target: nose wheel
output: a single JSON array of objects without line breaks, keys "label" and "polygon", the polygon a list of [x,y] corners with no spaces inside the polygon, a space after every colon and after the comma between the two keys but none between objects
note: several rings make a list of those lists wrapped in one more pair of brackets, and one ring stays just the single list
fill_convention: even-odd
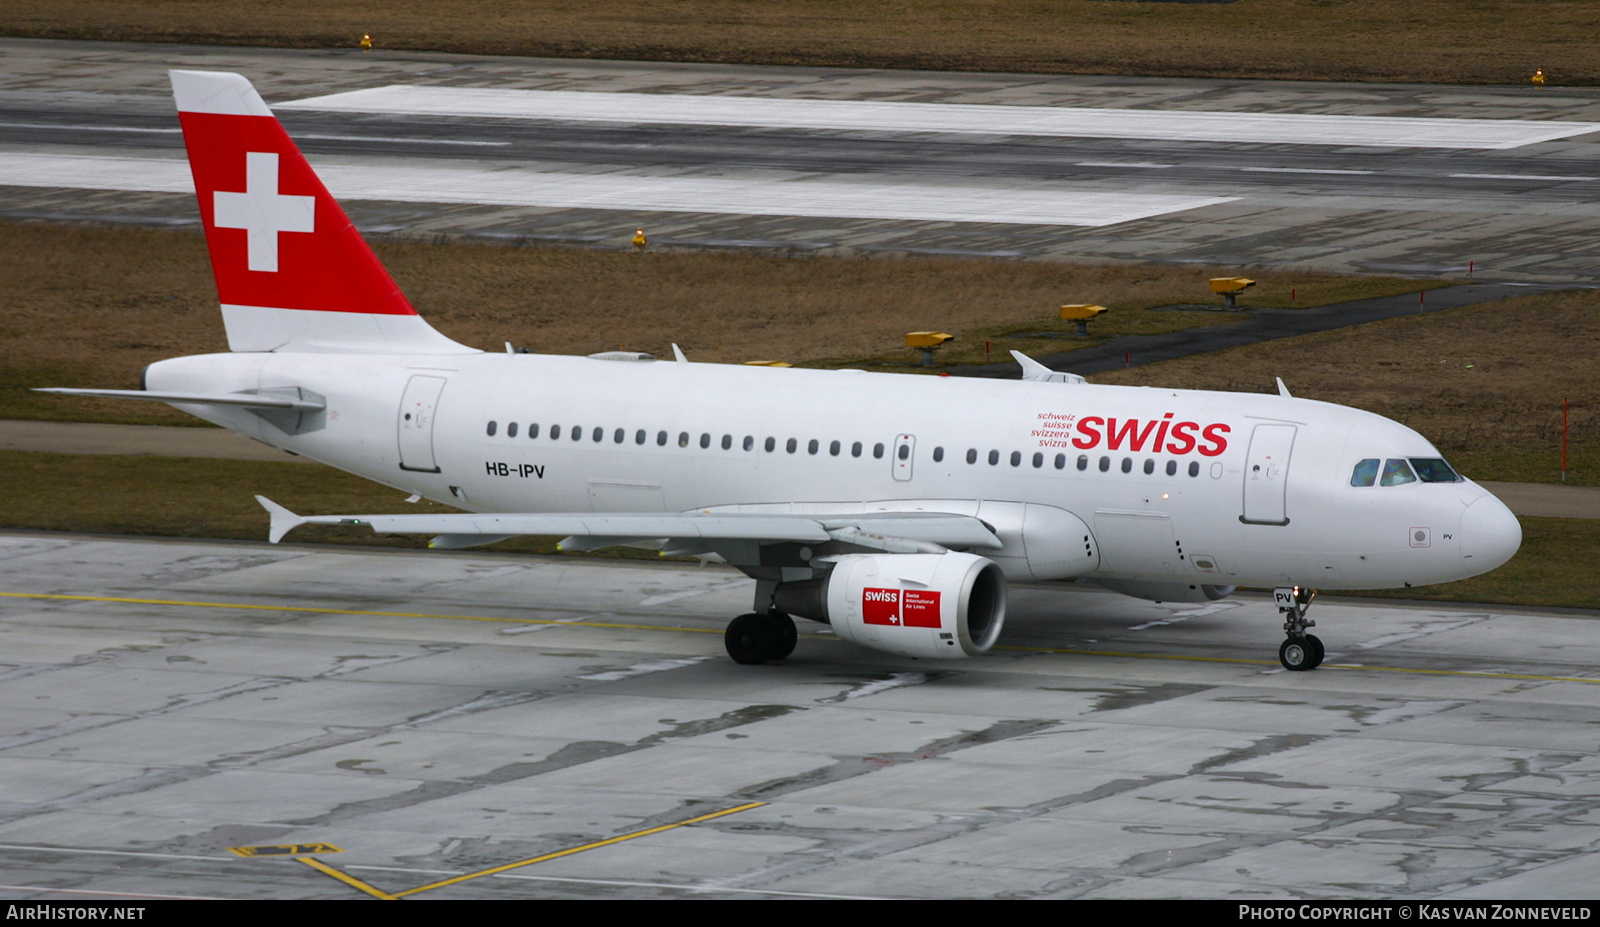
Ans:
[{"label": "nose wheel", "polygon": [[1307,619],[1306,614],[1316,594],[1315,590],[1298,587],[1283,587],[1274,590],[1274,597],[1281,613],[1285,615],[1284,630],[1287,638],[1280,647],[1279,658],[1285,669],[1292,671],[1306,671],[1314,669],[1322,663],[1326,651],[1319,638],[1306,632],[1308,628],[1314,626],[1315,622]]},{"label": "nose wheel", "polygon": [[792,618],[778,611],[765,614],[746,614],[734,619],[725,631],[725,646],[730,657],[740,664],[753,665],[786,658],[796,648],[798,633]]},{"label": "nose wheel", "polygon": [[1280,647],[1279,655],[1281,664],[1290,671],[1302,671],[1314,669],[1321,664],[1325,653],[1323,643],[1314,635],[1307,634],[1301,637],[1291,637],[1285,640]]}]

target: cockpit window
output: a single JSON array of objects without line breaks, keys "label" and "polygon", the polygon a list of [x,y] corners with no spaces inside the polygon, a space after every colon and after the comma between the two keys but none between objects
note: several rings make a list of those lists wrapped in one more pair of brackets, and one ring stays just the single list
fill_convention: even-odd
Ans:
[{"label": "cockpit window", "polygon": [[1374,458],[1360,460],[1354,467],[1349,485],[1355,487],[1369,487],[1375,484],[1380,461]]},{"label": "cockpit window", "polygon": [[1385,461],[1380,482],[1380,486],[1392,486],[1404,484],[1416,481],[1416,478],[1405,459],[1396,459],[1392,458]]},{"label": "cockpit window", "polygon": [[1410,462],[1420,480],[1424,482],[1460,482],[1460,477],[1443,459],[1433,458],[1410,458]]}]

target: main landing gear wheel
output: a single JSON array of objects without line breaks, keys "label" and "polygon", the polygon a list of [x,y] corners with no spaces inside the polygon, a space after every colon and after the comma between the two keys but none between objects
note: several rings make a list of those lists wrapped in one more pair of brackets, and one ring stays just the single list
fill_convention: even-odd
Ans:
[{"label": "main landing gear wheel", "polygon": [[775,633],[775,644],[769,660],[784,660],[793,653],[798,641],[798,632],[793,620],[788,615],[774,612],[765,617],[773,624]]},{"label": "main landing gear wheel", "polygon": [[1279,660],[1285,668],[1291,671],[1306,671],[1314,669],[1321,664],[1326,651],[1320,641],[1315,635],[1306,635],[1302,637],[1291,637],[1285,640],[1280,647]]},{"label": "main landing gear wheel", "polygon": [[728,653],[736,662],[745,665],[756,665],[770,661],[783,659],[792,653],[797,643],[798,633],[793,621],[789,616],[778,613],[766,614],[746,614],[734,619],[728,626],[725,635],[725,645]]}]

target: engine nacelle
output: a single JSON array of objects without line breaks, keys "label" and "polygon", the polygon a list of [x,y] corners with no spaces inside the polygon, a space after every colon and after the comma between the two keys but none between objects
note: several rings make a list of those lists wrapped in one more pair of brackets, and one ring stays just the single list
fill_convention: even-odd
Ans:
[{"label": "engine nacelle", "polygon": [[1235,591],[1235,586],[1222,586],[1188,582],[1181,580],[1107,580],[1095,579],[1095,584],[1122,594],[1157,602],[1202,603],[1224,599]]},{"label": "engine nacelle", "polygon": [[820,580],[780,584],[772,595],[775,606],[788,614],[829,623],[838,637],[870,648],[900,655],[927,658],[961,658],[982,654],[992,646],[1004,623],[1007,590],[1002,570],[991,560],[968,553],[949,552],[941,554],[853,554],[838,557],[831,572]]}]

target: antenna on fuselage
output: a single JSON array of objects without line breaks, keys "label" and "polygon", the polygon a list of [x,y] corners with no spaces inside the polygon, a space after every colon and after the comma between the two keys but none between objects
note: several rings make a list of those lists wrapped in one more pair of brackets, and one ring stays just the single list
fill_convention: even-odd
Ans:
[{"label": "antenna on fuselage", "polygon": [[1281,377],[1275,377],[1279,395],[1284,398],[1293,398],[1290,392]]}]

